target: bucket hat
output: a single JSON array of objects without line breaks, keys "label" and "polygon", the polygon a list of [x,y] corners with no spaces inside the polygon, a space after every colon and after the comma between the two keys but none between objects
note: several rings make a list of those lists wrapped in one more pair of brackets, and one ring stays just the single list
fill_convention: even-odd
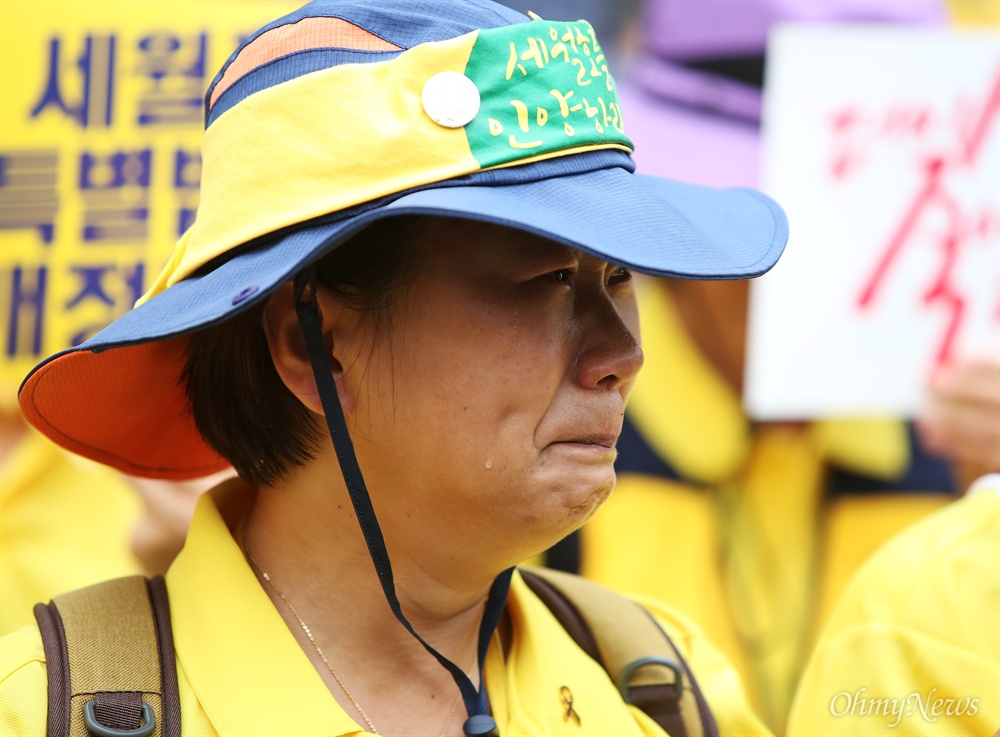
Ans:
[{"label": "bucket hat", "polygon": [[[190,335],[258,305],[288,280],[295,280],[296,304],[326,420],[348,492],[384,594],[395,617],[455,679],[469,716],[463,727],[467,736],[497,734],[485,690],[419,636],[401,612],[386,546],[354,452],[321,337],[313,289],[310,302],[301,301],[319,260],[376,220],[405,215],[431,215],[474,220],[522,230],[646,273],[705,279],[756,277],[774,265],[787,240],[787,224],[781,209],[765,196],[747,189],[715,190],[635,174],[617,88],[593,29],[585,22],[548,22],[482,0],[317,0],[251,34],[232,55],[207,90],[200,208],[195,223],[179,242],[169,262],[137,307],[81,345],[51,357],[29,373],[18,394],[23,413],[36,428],[66,448],[130,474],[170,479],[200,477],[228,465],[202,439],[189,412],[181,379]],[[510,568],[495,579],[485,606],[478,642],[480,685],[486,649],[503,611],[512,573]]]},{"label": "bucket hat", "polygon": [[194,226],[180,239],[168,264],[136,308],[87,341],[42,362],[23,382],[18,398],[25,417],[45,435],[70,450],[133,475],[181,480],[210,474],[228,465],[198,435],[179,382],[188,335],[252,307],[306,267],[378,219],[406,214],[433,214],[495,223],[534,233],[642,272],[700,279],[748,278],[764,273],[776,262],[788,236],[782,210],[765,196],[747,189],[714,190],[634,174],[631,143],[614,81],[590,24],[535,20],[487,0],[317,0],[253,33],[232,54],[207,91],[200,206]]}]

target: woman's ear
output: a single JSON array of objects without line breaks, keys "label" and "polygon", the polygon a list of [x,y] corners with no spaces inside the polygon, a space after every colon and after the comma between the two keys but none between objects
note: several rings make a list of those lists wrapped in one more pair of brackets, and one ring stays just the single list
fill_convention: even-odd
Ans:
[{"label": "woman's ear", "polygon": [[[269,298],[262,315],[262,325],[276,371],[285,385],[306,408],[319,415],[325,414],[319,395],[303,332],[296,311],[293,284],[288,282]],[[346,337],[350,334],[343,323],[350,321],[349,310],[333,299],[328,290],[320,284],[317,294],[321,317],[321,333],[330,370],[336,382],[339,399],[345,415],[351,414],[357,406],[353,394],[342,381],[344,372],[343,363],[334,355],[345,348]]]}]

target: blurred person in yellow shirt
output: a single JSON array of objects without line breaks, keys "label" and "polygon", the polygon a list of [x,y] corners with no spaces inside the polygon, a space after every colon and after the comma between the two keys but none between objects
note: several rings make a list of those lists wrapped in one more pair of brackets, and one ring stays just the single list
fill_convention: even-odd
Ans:
[{"label": "blurred person in yellow shirt", "polygon": [[88,585],[104,579],[139,572],[140,566],[131,549],[131,537],[141,513],[141,503],[124,476],[66,453],[24,423],[19,413],[7,411],[0,418],[0,574],[0,634],[9,633],[33,621],[32,607],[60,592]]},{"label": "blurred person in yellow shirt", "polygon": [[132,478],[65,451],[27,425],[19,415],[9,411],[0,416],[0,636],[34,622],[32,607],[59,593],[87,586],[96,582],[141,572],[150,575],[163,573],[180,550],[198,498],[203,491],[228,476],[228,472],[186,483]]},{"label": "blurred person in yellow shirt", "polygon": [[992,735],[1000,726],[1000,475],[993,474],[976,481],[966,496],[906,529],[884,545],[861,567],[840,598],[802,676],[789,720],[788,734],[795,737],[817,735]]}]

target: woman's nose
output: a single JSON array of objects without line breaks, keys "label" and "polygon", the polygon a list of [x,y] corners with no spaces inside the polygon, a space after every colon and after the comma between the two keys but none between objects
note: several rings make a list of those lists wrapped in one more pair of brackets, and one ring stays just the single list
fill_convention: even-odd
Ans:
[{"label": "woman's nose", "polygon": [[635,378],[644,361],[638,330],[638,319],[629,320],[631,328],[623,318],[614,303],[605,296],[600,305],[583,321],[581,350],[577,355],[575,370],[575,379],[584,389],[616,389]]}]

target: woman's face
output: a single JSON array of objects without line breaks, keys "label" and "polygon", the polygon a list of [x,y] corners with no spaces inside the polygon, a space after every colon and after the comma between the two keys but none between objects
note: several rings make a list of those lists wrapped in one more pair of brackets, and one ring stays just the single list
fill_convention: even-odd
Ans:
[{"label": "woman's face", "polygon": [[421,535],[431,547],[442,534],[453,552],[457,534],[465,551],[477,546],[506,566],[546,548],[587,520],[614,488],[615,443],[621,430],[625,403],[643,361],[632,277],[628,271],[584,253],[518,231],[458,221],[437,221],[421,234],[412,282],[392,309],[390,327],[372,335],[372,350],[347,369],[346,378],[359,383],[358,401],[352,424],[358,457],[388,540],[401,536],[419,545]]}]

